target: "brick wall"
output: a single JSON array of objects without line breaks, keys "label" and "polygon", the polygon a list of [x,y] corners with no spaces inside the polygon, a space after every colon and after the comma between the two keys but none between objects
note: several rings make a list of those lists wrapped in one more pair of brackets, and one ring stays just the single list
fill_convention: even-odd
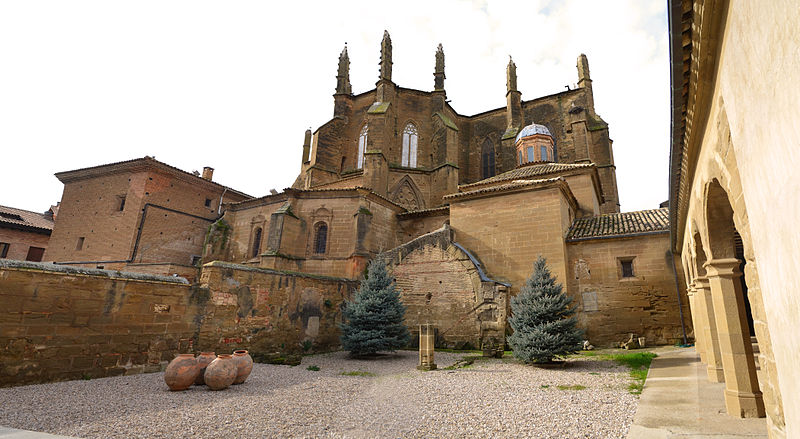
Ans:
[{"label": "brick wall", "polygon": [[9,259],[26,260],[30,247],[47,248],[50,236],[47,234],[38,233],[8,228],[0,227],[0,243],[10,244],[5,258]]},{"label": "brick wall", "polygon": [[[647,338],[647,344],[672,344],[682,338],[682,332],[675,281],[667,252],[669,248],[669,234],[659,234],[625,238],[588,240],[568,244],[569,266],[567,289],[574,299],[577,306],[580,326],[587,330],[586,338],[598,346],[607,346],[627,339],[630,333]],[[622,277],[620,258],[628,259],[633,258],[634,277]],[[687,332],[691,333],[691,321],[688,310],[688,302],[682,303]]]}]

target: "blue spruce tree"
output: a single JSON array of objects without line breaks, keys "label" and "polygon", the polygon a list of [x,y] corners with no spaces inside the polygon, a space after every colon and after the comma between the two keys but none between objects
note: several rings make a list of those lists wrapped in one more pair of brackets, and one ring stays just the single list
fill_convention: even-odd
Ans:
[{"label": "blue spruce tree", "polygon": [[544,258],[540,256],[534,264],[534,271],[518,295],[511,299],[512,316],[508,319],[514,333],[508,338],[508,342],[517,358],[527,363],[536,362],[549,362],[556,358],[577,352],[581,348],[583,331],[576,327],[575,310],[570,307],[572,299],[563,293],[561,284],[556,283],[547,266]]},{"label": "blue spruce tree", "polygon": [[366,278],[361,283],[360,288],[352,302],[346,302],[344,312],[344,322],[339,326],[342,332],[341,341],[344,350],[348,351],[354,356],[361,356],[374,354],[381,351],[391,351],[406,346],[410,340],[410,335],[404,322],[405,306],[399,301],[399,294],[395,289],[394,281],[388,275],[385,262],[381,259],[376,259],[369,264]]}]

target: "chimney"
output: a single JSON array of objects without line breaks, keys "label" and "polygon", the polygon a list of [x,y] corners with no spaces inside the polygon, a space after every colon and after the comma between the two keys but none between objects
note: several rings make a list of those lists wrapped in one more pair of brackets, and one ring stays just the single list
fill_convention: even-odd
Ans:
[{"label": "chimney", "polygon": [[202,178],[211,181],[213,176],[214,168],[208,167],[204,167],[203,170],[202,174]]}]

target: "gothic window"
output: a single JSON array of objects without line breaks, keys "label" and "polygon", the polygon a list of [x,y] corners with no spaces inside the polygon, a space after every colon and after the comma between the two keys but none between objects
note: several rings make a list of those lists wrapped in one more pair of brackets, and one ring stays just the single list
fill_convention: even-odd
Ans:
[{"label": "gothic window", "polygon": [[402,137],[402,159],[401,166],[415,168],[417,167],[417,155],[418,133],[417,128],[412,123],[408,123],[404,129]]},{"label": "gothic window", "polygon": [[539,147],[541,148],[540,149],[541,159],[542,161],[546,161],[548,160],[547,147],[543,145]]},{"label": "gothic window", "polygon": [[358,144],[357,169],[362,169],[363,167],[365,149],[367,144],[368,127],[365,123],[359,135]]},{"label": "gothic window", "polygon": [[326,252],[327,236],[328,228],[327,224],[323,222],[318,222],[315,227],[314,244],[314,254],[323,254]]},{"label": "gothic window", "polygon": [[260,252],[260,246],[262,238],[262,229],[259,227],[254,230],[253,243],[252,248],[251,257],[255,257],[259,256]]},{"label": "gothic window", "polygon": [[495,150],[493,145],[491,141],[487,138],[484,142],[482,148],[482,177],[483,179],[491,177],[495,175]]}]

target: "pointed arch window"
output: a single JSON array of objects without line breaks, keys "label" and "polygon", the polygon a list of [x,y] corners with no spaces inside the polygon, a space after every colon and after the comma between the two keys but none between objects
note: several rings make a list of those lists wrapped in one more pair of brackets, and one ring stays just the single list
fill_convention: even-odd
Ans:
[{"label": "pointed arch window", "polygon": [[358,144],[357,169],[362,169],[363,167],[365,149],[367,144],[368,127],[365,123],[359,135]]},{"label": "pointed arch window", "polygon": [[408,123],[403,130],[402,141],[402,158],[401,165],[405,167],[417,168],[418,132],[416,127],[413,123]]},{"label": "pointed arch window", "polygon": [[326,223],[322,222],[318,222],[315,226],[314,243],[314,254],[323,254],[326,252],[327,242],[328,227]]},{"label": "pointed arch window", "polygon": [[483,179],[491,177],[495,175],[495,149],[493,144],[490,139],[487,138],[483,143],[482,150],[482,177]]},{"label": "pointed arch window", "polygon": [[262,228],[258,227],[254,230],[252,250],[251,253],[251,257],[255,257],[259,256],[260,250],[260,246],[262,238]]}]

